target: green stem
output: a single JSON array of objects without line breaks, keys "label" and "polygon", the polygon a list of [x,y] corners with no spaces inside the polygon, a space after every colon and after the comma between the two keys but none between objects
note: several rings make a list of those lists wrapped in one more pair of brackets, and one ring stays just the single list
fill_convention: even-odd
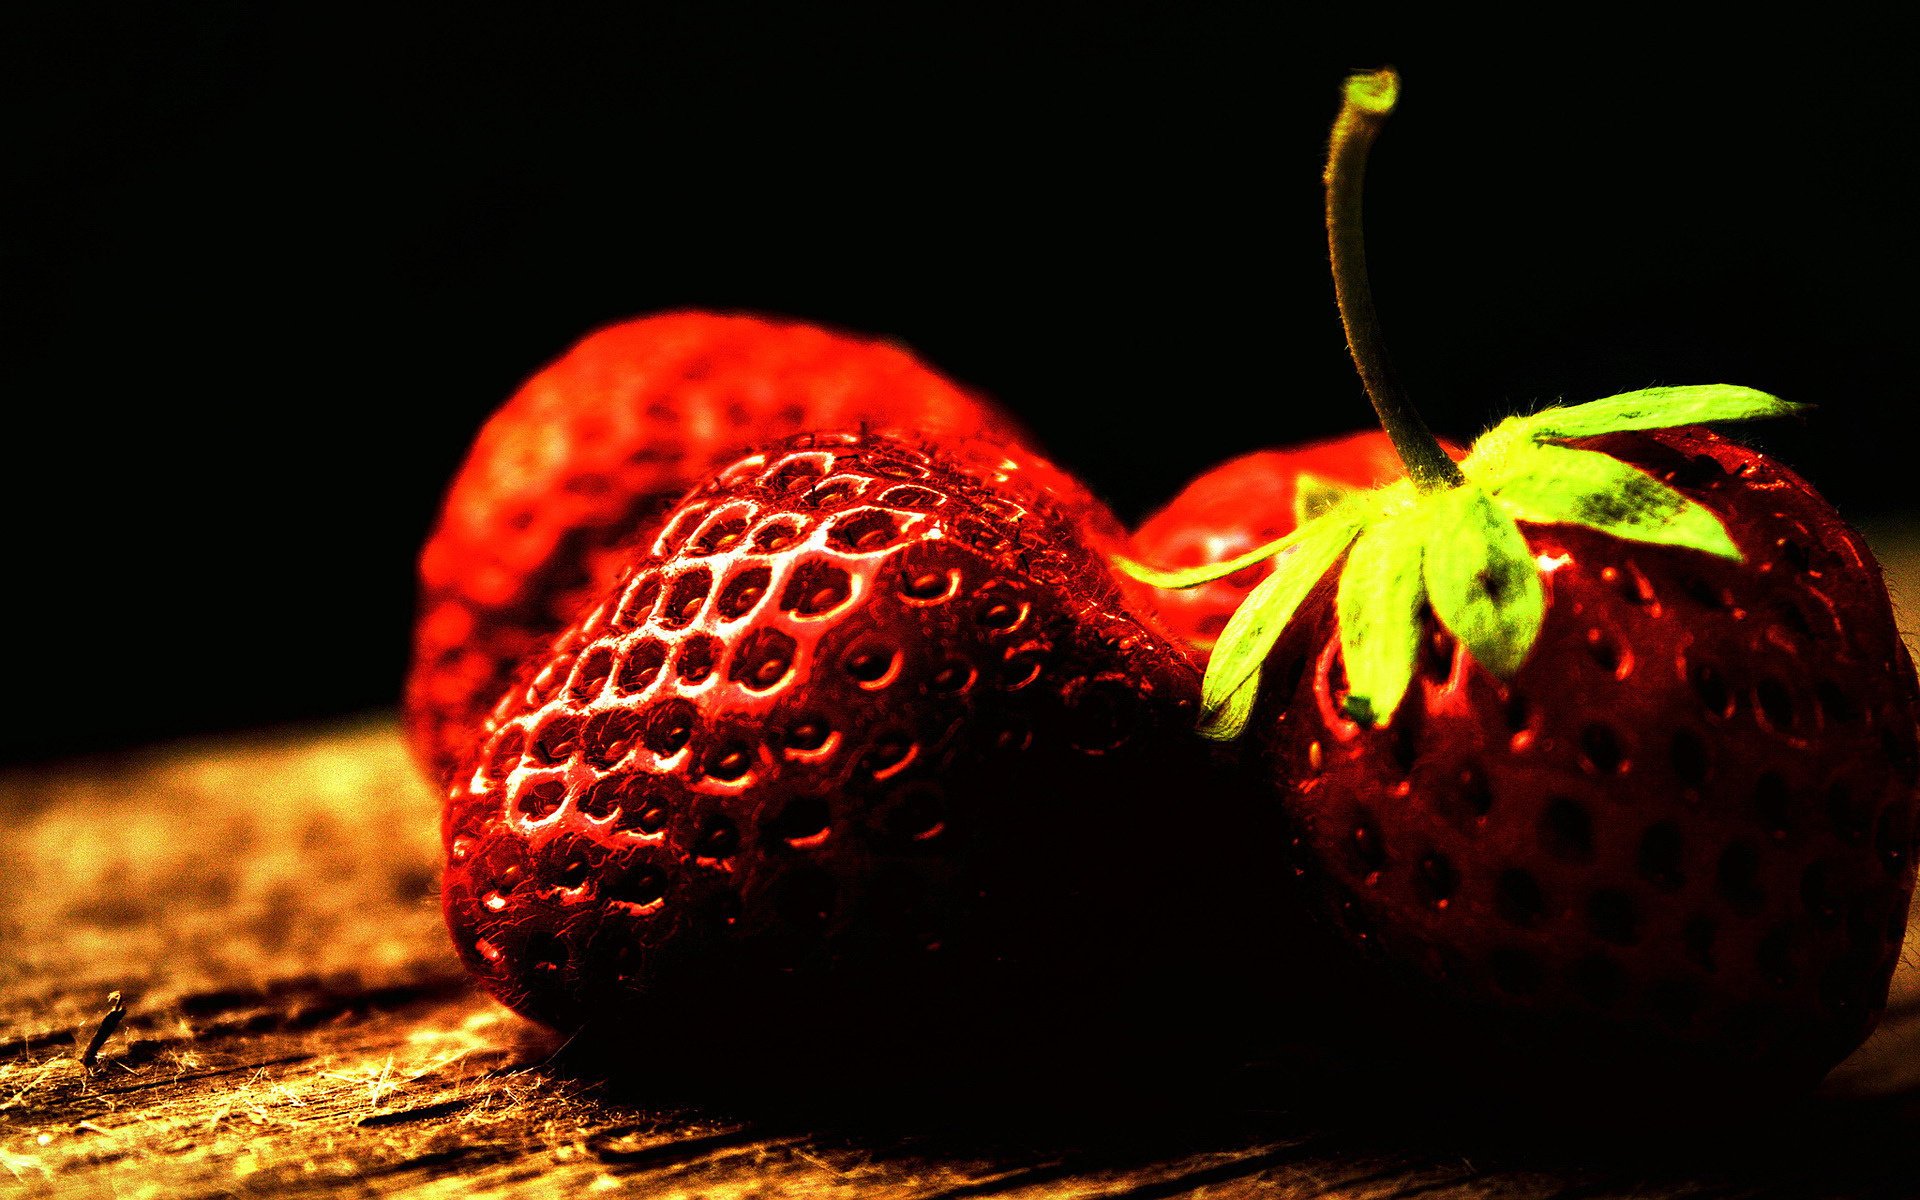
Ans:
[{"label": "green stem", "polygon": [[1345,84],[1342,107],[1334,125],[1325,176],[1328,240],[1338,304],[1350,352],[1381,423],[1417,488],[1428,492],[1459,486],[1465,479],[1406,396],[1394,374],[1384,344],[1368,281],[1362,222],[1362,201],[1367,160],[1374,139],[1398,99],[1399,78],[1391,68],[1350,76]]}]

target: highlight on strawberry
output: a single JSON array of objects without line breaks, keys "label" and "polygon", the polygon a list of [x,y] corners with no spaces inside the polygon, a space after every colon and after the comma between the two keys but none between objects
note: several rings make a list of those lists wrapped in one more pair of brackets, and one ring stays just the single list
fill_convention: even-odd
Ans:
[{"label": "highlight on strawberry", "polygon": [[1360,213],[1363,170],[1375,132],[1398,101],[1398,76],[1385,69],[1349,79],[1326,167],[1329,240],[1339,306],[1358,371],[1407,478],[1342,498],[1273,543],[1207,567],[1163,571],[1122,559],[1123,569],[1158,588],[1189,588],[1271,561],[1271,571],[1226,622],[1205,669],[1200,732],[1243,748],[1280,802],[1309,901],[1327,915],[1367,1000],[1464,1055],[1573,1079],[1659,1078],[1683,1089],[1744,1087],[1757,1095],[1808,1088],[1867,1036],[1884,1004],[1915,884],[1916,678],[1872,553],[1813,488],[1782,465],[1704,426],[1794,415],[1801,407],[1736,385],[1659,387],[1509,419],[1482,436],[1457,464],[1433,437],[1392,375],[1367,287]]}]

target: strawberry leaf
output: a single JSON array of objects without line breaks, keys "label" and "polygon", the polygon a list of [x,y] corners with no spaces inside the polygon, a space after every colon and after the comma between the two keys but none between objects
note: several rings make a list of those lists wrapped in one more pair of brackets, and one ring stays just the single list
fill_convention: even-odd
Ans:
[{"label": "strawberry leaf", "polygon": [[1426,595],[1422,569],[1426,541],[1434,527],[1426,518],[1431,509],[1424,504],[1385,516],[1368,525],[1355,543],[1341,572],[1336,604],[1343,660],[1349,689],[1346,713],[1361,723],[1376,726],[1388,723],[1412,680],[1421,632],[1420,607]]},{"label": "strawberry leaf", "polygon": [[1228,622],[1210,656],[1202,686],[1201,734],[1224,742],[1240,736],[1251,714],[1260,670],[1269,651],[1301,603],[1354,538],[1360,527],[1359,516],[1336,512],[1297,529],[1286,541],[1293,542],[1275,561],[1273,572],[1250,593]]},{"label": "strawberry leaf", "polygon": [[1502,423],[1501,431],[1510,426],[1534,441],[1562,440],[1618,432],[1676,427],[1685,425],[1779,417],[1800,413],[1807,408],[1750,388],[1724,384],[1649,388],[1564,408],[1551,408]]},{"label": "strawberry leaf", "polygon": [[1293,512],[1296,526],[1304,525],[1359,494],[1364,490],[1345,483],[1300,471],[1295,478]]},{"label": "strawberry leaf", "polygon": [[[1366,504],[1379,502],[1391,495],[1387,489],[1373,490],[1346,488],[1335,495],[1327,493],[1334,501],[1315,518],[1300,521],[1298,527],[1280,538],[1232,558],[1191,568],[1171,569],[1155,568],[1120,555],[1110,556],[1114,567],[1127,576],[1158,589],[1185,589],[1216,580],[1287,553],[1307,536],[1309,527],[1323,518],[1349,521],[1357,526],[1367,510]],[[1328,516],[1349,501],[1358,501],[1347,512],[1337,517]],[[1403,481],[1390,487],[1404,491],[1406,486]]]},{"label": "strawberry leaf", "polygon": [[1741,554],[1717,515],[1643,471],[1607,455],[1551,443],[1608,433],[1791,415],[1806,407],[1732,384],[1650,389],[1510,419],[1481,437],[1460,467],[1465,483],[1419,494],[1406,479],[1373,491],[1355,491],[1303,473],[1296,481],[1296,510],[1303,524],[1287,537],[1225,562],[1179,571],[1161,571],[1118,558],[1119,569],[1156,587],[1191,587],[1278,555],[1275,571],[1248,595],[1216,643],[1203,683],[1202,734],[1224,741],[1238,737],[1252,715],[1263,661],[1309,591],[1352,543],[1334,598],[1349,689],[1347,715],[1375,727],[1390,721],[1412,683],[1421,632],[1423,600],[1475,661],[1495,676],[1510,677],[1526,662],[1545,618],[1545,592],[1540,570],[1516,522],[1580,525],[1627,540],[1676,546],[1737,560]]},{"label": "strawberry leaf", "polygon": [[1427,500],[1431,514],[1423,523],[1429,532],[1425,545],[1423,576],[1434,615],[1454,634],[1477,662],[1499,677],[1510,677],[1525,661],[1544,619],[1544,592],[1536,562],[1515,521],[1478,484],[1470,482]]},{"label": "strawberry leaf", "polygon": [[1166,570],[1155,568],[1120,555],[1112,556],[1111,561],[1118,570],[1129,577],[1159,589],[1184,589],[1206,583],[1267,560],[1285,551],[1297,542],[1302,530],[1296,529],[1281,538],[1229,559],[1196,567]]},{"label": "strawberry leaf", "polygon": [[1246,677],[1239,686],[1233,689],[1217,707],[1205,710],[1199,731],[1203,736],[1220,741],[1233,741],[1241,735],[1249,722],[1258,694],[1260,676],[1257,672]]},{"label": "strawberry leaf", "polygon": [[1684,547],[1735,560],[1742,558],[1721,520],[1709,510],[1636,467],[1603,453],[1544,444],[1517,449],[1502,459],[1495,474],[1480,481],[1510,516],[1522,521],[1579,525],[1627,540]]}]

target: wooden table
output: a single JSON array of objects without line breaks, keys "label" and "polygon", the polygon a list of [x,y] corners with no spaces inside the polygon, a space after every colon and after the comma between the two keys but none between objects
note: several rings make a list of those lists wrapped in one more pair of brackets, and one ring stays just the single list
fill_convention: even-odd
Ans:
[{"label": "wooden table", "polygon": [[[416,775],[388,717],[338,726],[205,742],[0,776],[0,1195],[112,1196],[628,1193],[647,1196],[1108,1197],[1236,1196],[1429,1197],[1920,1196],[1920,927],[1912,930],[1883,1028],[1806,1105],[1725,1130],[1623,1133],[1541,1123],[1522,1129],[1454,1109],[1439,1088],[1431,1112],[1319,1101],[1281,1062],[1254,1066],[1227,1085],[1129,1114],[1073,1101],[925,1111],[881,1102],[869,1109],[679,1100],[636,1078],[605,1079],[561,1053],[560,1043],[477,993],[450,952],[437,910],[437,802]],[[1920,597],[1920,542],[1881,540],[1896,590]],[[81,1062],[116,990],[127,1010],[90,1069]]]}]

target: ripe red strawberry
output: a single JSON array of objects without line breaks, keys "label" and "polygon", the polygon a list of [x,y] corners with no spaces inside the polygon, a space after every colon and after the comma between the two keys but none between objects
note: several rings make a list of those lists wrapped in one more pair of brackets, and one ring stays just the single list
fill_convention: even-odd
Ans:
[{"label": "ripe red strawberry", "polygon": [[[976,441],[924,445],[874,433],[801,435],[739,460],[679,503],[612,593],[561,636],[538,674],[493,713],[488,740],[457,776],[445,812],[445,916],[462,957],[498,998],[526,1015],[562,1028],[710,1030],[735,1019],[734,1048],[825,1036],[817,1021],[904,1026],[924,1043],[944,1040],[956,1018],[1029,1027],[1078,1024],[1098,1015],[1046,991],[1019,999],[1037,977],[1108,985],[1110,1006],[1135,991],[1182,987],[1171,961],[1249,926],[1181,920],[1223,874],[1246,877],[1244,838],[1174,850],[1153,843],[1191,823],[1207,746],[1193,734],[1198,674],[1174,646],[1131,611],[1105,556],[1121,533],[1110,515],[1067,478],[1033,457]],[[1215,797],[1223,824],[1254,820]],[[1018,1020],[997,1005],[1030,1006]]]},{"label": "ripe red strawberry", "polygon": [[1334,917],[1364,983],[1347,1005],[1375,1020],[1374,1038],[1415,1028],[1487,1074],[1524,1069],[1533,1082],[1631,1082],[1646,1101],[1685,1090],[1739,1088],[1750,1096],[1808,1087],[1866,1036],[1883,1005],[1913,891],[1916,810],[1920,810],[1920,691],[1872,554],[1811,487],[1785,468],[1697,424],[1783,414],[1794,406],[1733,386],[1656,389],[1506,421],[1453,464],[1385,373],[1359,255],[1356,184],[1371,133],[1393,104],[1395,78],[1386,72],[1351,80],[1327,173],[1334,270],[1356,360],[1411,478],[1342,503],[1283,542],[1274,571],[1230,621],[1207,666],[1204,731],[1243,744],[1275,789],[1308,895]]},{"label": "ripe red strawberry", "polygon": [[792,322],[701,312],[674,312],[629,321],[595,332],[535,376],[487,422],[453,484],[420,561],[420,604],[405,709],[416,753],[438,780],[468,748],[479,722],[498,698],[519,661],[542,647],[608,587],[629,543],[649,537],[661,513],[720,466],[751,445],[806,429],[867,426],[966,435],[987,431],[1009,440],[1011,423],[990,404],[963,391],[895,345]]},{"label": "ripe red strawberry", "polygon": [[1398,972],[1419,976],[1467,1007],[1539,1023],[1533,1034],[1583,1058],[1608,1054],[1746,1069],[1763,1078],[1808,1086],[1863,1039],[1883,1005],[1912,894],[1917,765],[1915,679],[1870,552],[1808,485],[1774,462],[1697,427],[1585,439],[1572,444],[1641,468],[1719,518],[1743,559],[1628,541],[1572,523],[1521,525],[1546,589],[1544,620],[1522,666],[1501,679],[1429,613],[1421,614],[1417,677],[1391,719],[1376,727],[1347,715],[1355,700],[1342,652],[1336,573],[1317,586],[1274,645],[1251,726],[1253,749],[1281,789],[1302,871],[1357,945]]},{"label": "ripe red strawberry", "polygon": [[[1165,571],[1206,566],[1242,555],[1275,541],[1352,490],[1377,487],[1403,478],[1403,468],[1389,438],[1377,428],[1283,449],[1257,451],[1231,459],[1201,474],[1135,530],[1132,553],[1142,562]],[[1270,561],[1264,560],[1194,587],[1163,591],[1155,604],[1168,631],[1199,651],[1210,648],[1245,595],[1271,571]],[[1465,452],[1448,444],[1448,452],[1457,458]]]}]

